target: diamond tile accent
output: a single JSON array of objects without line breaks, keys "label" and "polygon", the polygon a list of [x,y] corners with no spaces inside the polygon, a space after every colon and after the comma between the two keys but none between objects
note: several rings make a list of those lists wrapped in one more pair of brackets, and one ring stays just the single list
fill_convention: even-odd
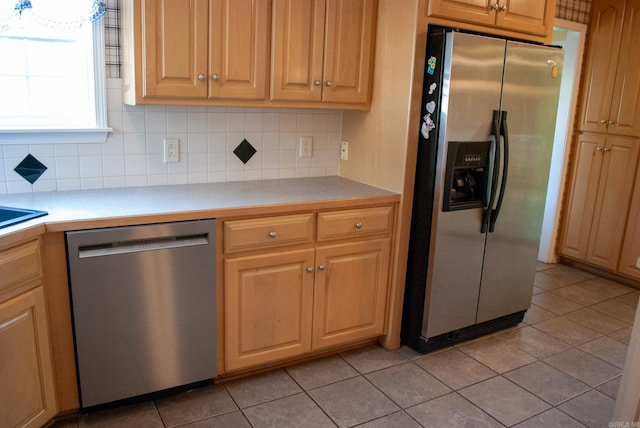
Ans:
[{"label": "diamond tile accent", "polygon": [[234,149],[233,153],[245,164],[251,159],[256,152],[256,150],[246,139],[242,139],[244,140]]},{"label": "diamond tile accent", "polygon": [[35,183],[40,177],[47,169],[47,167],[31,154],[29,154],[15,167],[14,171],[17,173],[31,184]]}]

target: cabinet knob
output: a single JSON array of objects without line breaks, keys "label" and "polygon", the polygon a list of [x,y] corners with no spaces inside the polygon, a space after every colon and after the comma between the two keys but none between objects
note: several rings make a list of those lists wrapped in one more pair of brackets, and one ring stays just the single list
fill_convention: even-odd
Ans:
[{"label": "cabinet knob", "polygon": [[598,146],[597,146],[595,150],[598,152],[602,151],[603,149],[602,147]]},{"label": "cabinet knob", "polygon": [[204,74],[200,74],[198,77],[198,78],[200,81],[204,81],[206,77],[205,76]]},{"label": "cabinet knob", "polygon": [[616,121],[610,120],[606,123],[609,125],[615,125],[618,123],[614,122]]},{"label": "cabinet knob", "polygon": [[359,222],[355,224],[355,228],[357,229],[361,229],[363,225],[361,222]]},{"label": "cabinet knob", "polygon": [[212,76],[212,80],[217,81],[221,80],[220,79],[220,75],[216,73],[217,74],[213,74]]},{"label": "cabinet knob", "polygon": [[324,271],[326,268],[326,266],[322,264],[318,266],[318,268],[320,271]]},{"label": "cabinet knob", "polygon": [[306,269],[308,273],[313,273],[314,269],[313,267],[309,266],[310,267],[306,267],[308,268]]},{"label": "cabinet knob", "polygon": [[333,85],[332,81],[326,81],[325,85],[328,87],[332,87]]},{"label": "cabinet knob", "polygon": [[498,3],[497,3],[490,5],[490,8],[494,10],[498,10],[499,8],[499,7]]},{"label": "cabinet knob", "polygon": [[499,11],[506,12],[507,8],[507,7],[508,6],[504,5],[500,7],[499,10]]},{"label": "cabinet knob", "polygon": [[600,124],[605,124],[607,123],[607,119],[601,119],[600,122]]},{"label": "cabinet knob", "polygon": [[611,151],[611,149],[607,147],[606,146],[603,150],[605,153]]},{"label": "cabinet knob", "polygon": [[277,236],[277,232],[275,231],[270,231],[272,232],[268,232],[270,233],[268,234],[270,238],[276,238]]},{"label": "cabinet knob", "polygon": [[315,86],[321,86],[322,84],[323,83],[319,80],[315,80],[314,83]]}]

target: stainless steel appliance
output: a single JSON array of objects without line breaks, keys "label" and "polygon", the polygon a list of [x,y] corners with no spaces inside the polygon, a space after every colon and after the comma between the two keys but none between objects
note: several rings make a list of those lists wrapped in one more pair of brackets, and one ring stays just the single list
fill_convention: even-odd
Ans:
[{"label": "stainless steel appliance", "polygon": [[444,28],[430,28],[427,47],[422,109],[402,332],[402,341],[422,353],[520,322],[531,301],[556,117],[563,53],[560,49],[459,32]]},{"label": "stainless steel appliance", "polygon": [[215,220],[194,221],[67,232],[67,241],[77,366],[82,409],[214,378],[216,374],[216,286]]}]

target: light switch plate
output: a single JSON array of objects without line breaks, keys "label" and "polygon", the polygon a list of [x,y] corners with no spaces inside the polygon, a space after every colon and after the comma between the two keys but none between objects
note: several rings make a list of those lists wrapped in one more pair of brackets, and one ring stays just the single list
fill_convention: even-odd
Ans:
[{"label": "light switch plate", "polygon": [[312,147],[313,137],[311,136],[301,136],[299,140],[299,157],[301,158],[305,158],[312,157]]},{"label": "light switch plate", "polygon": [[640,269],[640,257],[638,257],[636,261],[636,268]]},{"label": "light switch plate", "polygon": [[349,142],[347,141],[342,141],[341,144],[340,159],[343,160],[348,160],[349,156]]}]

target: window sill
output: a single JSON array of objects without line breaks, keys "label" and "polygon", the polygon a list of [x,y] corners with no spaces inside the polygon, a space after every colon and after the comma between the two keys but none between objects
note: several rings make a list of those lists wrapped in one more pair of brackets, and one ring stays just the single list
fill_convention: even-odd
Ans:
[{"label": "window sill", "polygon": [[31,129],[17,130],[4,130],[0,129],[0,145],[5,144],[27,144],[60,143],[105,143],[108,135],[113,129],[105,126],[100,128],[72,129],[49,129],[35,130]]}]

